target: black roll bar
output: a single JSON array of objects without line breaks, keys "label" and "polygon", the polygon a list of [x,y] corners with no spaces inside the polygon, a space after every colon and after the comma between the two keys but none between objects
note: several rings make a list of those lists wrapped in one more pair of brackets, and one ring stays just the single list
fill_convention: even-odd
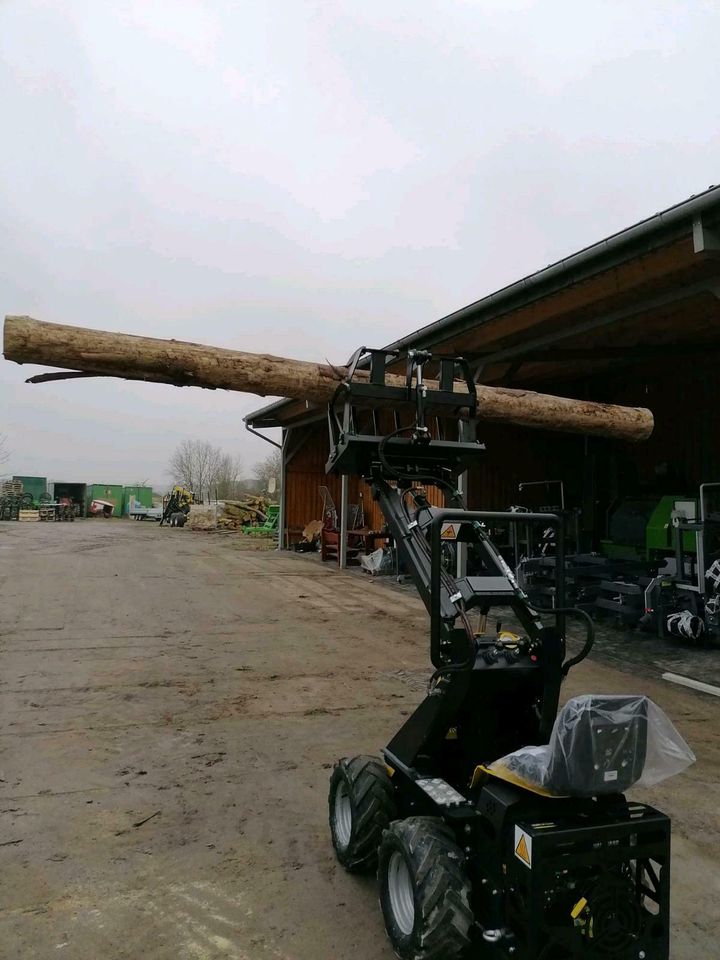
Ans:
[{"label": "black roll bar", "polygon": [[[500,511],[472,511],[448,508],[438,510],[434,515],[430,524],[431,538],[430,616],[431,624],[431,649],[439,650],[442,628],[441,605],[441,533],[443,523],[451,522],[500,521],[512,523],[525,522],[542,522],[554,527],[556,531],[556,584],[555,607],[559,609],[555,614],[558,631],[564,637],[565,625],[565,569],[564,526],[561,518],[555,514],[545,513],[524,513]],[[515,576],[499,553],[494,557],[507,575],[522,602],[528,603],[516,582]]]}]

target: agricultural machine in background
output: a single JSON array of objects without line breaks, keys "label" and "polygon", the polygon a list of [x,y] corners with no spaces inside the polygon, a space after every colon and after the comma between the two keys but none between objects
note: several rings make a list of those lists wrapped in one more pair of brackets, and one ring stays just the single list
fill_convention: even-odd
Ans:
[{"label": "agricultural machine in background", "polygon": [[[667,960],[669,949],[670,822],[661,812],[623,796],[635,784],[651,784],[679,772],[695,758],[660,709],[643,696],[593,695],[572,699],[558,712],[562,680],[593,648],[593,623],[585,611],[565,605],[564,525],[554,513],[466,511],[456,485],[460,473],[483,460],[484,448],[473,435],[477,391],[463,360],[409,352],[405,388],[386,383],[387,350],[356,353],[329,409],[331,450],[327,471],[364,477],[380,506],[405,570],[411,575],[430,616],[430,653],[434,669],[425,698],[378,757],[360,756],[339,760],[332,773],[329,797],[330,830],[337,859],[350,873],[377,869],[381,906],[388,936],[400,960],[449,960],[462,956],[504,960]],[[488,533],[524,521],[554,529],[554,609],[534,607]],[[383,436],[367,407],[412,405],[413,421]],[[445,525],[459,527],[468,556],[468,573],[451,569],[441,545]],[[461,415],[467,420],[464,441],[442,440],[430,431],[430,413]],[[579,618],[587,628],[584,645],[574,657],[565,656],[566,618]],[[447,510],[430,505],[425,491],[431,484],[446,493]],[[429,389],[423,371],[430,362],[439,366],[439,384]],[[370,369],[368,380],[354,376],[363,357]],[[458,392],[457,373],[466,381],[465,393]]]},{"label": "agricultural machine in background", "polygon": [[186,522],[194,496],[192,492],[179,485],[175,485],[167,496],[163,499],[163,511],[160,520],[160,526],[167,522],[172,527],[183,527]]},{"label": "agricultural machine in background", "polygon": [[[613,619],[620,625],[654,633],[663,638],[674,637],[711,645],[720,643],[720,511],[716,508],[720,483],[707,483],[700,486],[697,496],[673,495],[626,498],[615,503],[608,513],[607,537],[601,540],[598,552],[568,554],[564,559],[567,592],[572,601],[597,619]],[[553,604],[556,561],[553,537],[528,534],[514,554],[518,578],[534,601],[547,604]]]}]

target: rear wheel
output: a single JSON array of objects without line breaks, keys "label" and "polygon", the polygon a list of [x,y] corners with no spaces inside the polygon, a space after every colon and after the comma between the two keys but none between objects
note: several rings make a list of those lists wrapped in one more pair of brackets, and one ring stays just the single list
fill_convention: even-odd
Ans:
[{"label": "rear wheel", "polygon": [[450,829],[438,818],[417,817],[395,822],[384,832],[379,851],[378,875],[381,906],[387,932],[396,954],[403,960],[451,960],[461,956],[469,944],[473,916],[470,906],[470,884],[463,867],[464,856]]},{"label": "rear wheel", "polygon": [[333,845],[337,858],[344,868],[350,872],[371,871],[377,865],[378,848],[384,831],[396,814],[392,784],[384,764],[376,757],[360,756],[341,759],[335,767],[331,776],[329,796],[329,819]]}]

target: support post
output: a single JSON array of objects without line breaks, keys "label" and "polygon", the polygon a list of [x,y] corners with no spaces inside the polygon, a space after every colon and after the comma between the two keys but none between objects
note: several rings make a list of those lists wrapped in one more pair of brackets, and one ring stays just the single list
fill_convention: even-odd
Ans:
[{"label": "support post", "polygon": [[[467,576],[467,543],[457,541],[456,544],[456,575],[458,579],[462,578]],[[458,478],[458,490],[460,493],[464,504],[467,509],[468,506],[467,496],[468,492],[468,472],[466,469]],[[462,442],[467,438],[466,422],[461,419],[458,423],[458,440]]]},{"label": "support post", "polygon": [[282,432],[281,458],[280,481],[280,502],[278,522],[278,551],[282,551],[286,546],[285,539],[285,530],[287,513],[286,494],[287,458],[287,447],[291,430],[285,427]]},{"label": "support post", "polygon": [[349,479],[347,474],[341,474],[341,503],[340,524],[339,563],[340,569],[345,569],[347,565],[348,518]]}]

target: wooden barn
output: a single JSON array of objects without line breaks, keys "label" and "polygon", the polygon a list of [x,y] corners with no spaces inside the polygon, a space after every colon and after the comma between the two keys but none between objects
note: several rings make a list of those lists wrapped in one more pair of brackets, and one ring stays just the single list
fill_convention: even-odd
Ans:
[{"label": "wooden barn", "polygon": [[[394,342],[387,349],[428,348],[436,352],[467,357],[479,383],[531,389],[571,397],[649,407],[655,416],[655,432],[646,443],[634,444],[479,423],[478,437],[487,447],[485,462],[467,477],[468,506],[477,509],[506,509],[522,500],[520,485],[542,481],[547,503],[559,503],[561,489],[565,505],[576,510],[578,543],[591,550],[605,534],[609,507],[620,498],[646,494],[696,495],[701,482],[720,480],[720,444],[717,437],[720,387],[715,368],[720,344],[720,187],[713,188],[659,213]],[[326,409],[305,402],[282,400],[261,408],[245,418],[250,429],[283,428],[283,472],[281,518],[281,547],[296,541],[307,523],[322,516],[321,486],[327,487],[340,511],[362,503],[366,527],[379,528],[383,522],[362,481],[325,475],[329,448]],[[438,424],[437,430],[457,430],[457,424]]]}]

